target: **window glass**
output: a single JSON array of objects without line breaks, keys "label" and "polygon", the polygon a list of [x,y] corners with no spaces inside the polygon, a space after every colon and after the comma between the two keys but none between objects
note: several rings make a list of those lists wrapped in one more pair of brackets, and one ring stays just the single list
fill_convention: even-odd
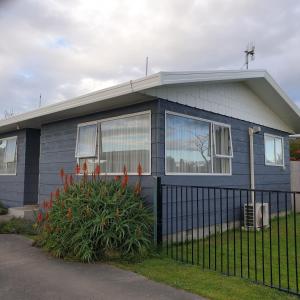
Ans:
[{"label": "window glass", "polygon": [[218,125],[214,124],[213,129],[214,127],[215,147],[215,154],[218,156],[232,156],[231,142],[230,129],[229,127]]},{"label": "window glass", "polygon": [[230,173],[231,163],[231,159],[229,158],[218,157],[214,157],[214,173],[221,174],[228,174]]},{"label": "window glass", "polygon": [[283,150],[282,139],[280,138],[275,138],[275,154],[276,164],[281,165],[283,165]]},{"label": "window glass", "polygon": [[203,121],[171,114],[167,114],[166,127],[166,171],[170,173],[212,173],[211,152],[210,123]]},{"label": "window glass", "polygon": [[150,135],[151,125],[150,113],[132,116],[111,120],[101,122],[100,127],[100,164],[103,171],[107,173],[122,173],[125,164],[128,173],[137,173],[138,164],[140,163],[144,173],[150,173],[150,155],[151,139]]},{"label": "window glass", "polygon": [[9,163],[13,162],[15,161],[16,147],[16,138],[11,138],[13,139],[8,139],[6,145],[6,149],[5,153],[4,162]]},{"label": "window glass", "polygon": [[76,152],[76,157],[80,158],[84,158],[93,157],[97,156],[96,152],[97,136],[97,124],[90,124],[92,125],[79,126],[78,129],[77,147]]},{"label": "window glass", "polygon": [[283,151],[283,140],[282,138],[273,136],[265,135],[265,161],[267,165],[278,165],[280,166],[284,164]]},{"label": "window glass", "polygon": [[16,143],[17,139],[18,138],[14,137],[13,138],[1,139],[0,142],[0,174],[3,175],[12,175],[16,173],[17,160],[16,153]]}]

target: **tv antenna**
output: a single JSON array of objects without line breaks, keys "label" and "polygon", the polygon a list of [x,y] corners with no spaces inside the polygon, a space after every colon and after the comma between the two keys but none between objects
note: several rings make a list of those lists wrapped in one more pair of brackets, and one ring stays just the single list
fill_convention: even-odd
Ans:
[{"label": "tv antenna", "polygon": [[149,59],[147,55],[146,60],[146,67],[145,74],[147,78],[148,75],[148,71]]},{"label": "tv antenna", "polygon": [[254,61],[255,59],[255,46],[253,42],[250,43],[249,42],[245,51],[244,50],[245,56],[245,64],[243,65],[246,65],[246,69],[248,70],[249,64],[249,55],[251,59],[251,61]]},{"label": "tv antenna", "polygon": [[40,108],[42,104],[42,94],[40,94],[39,98],[39,102],[38,107]]}]

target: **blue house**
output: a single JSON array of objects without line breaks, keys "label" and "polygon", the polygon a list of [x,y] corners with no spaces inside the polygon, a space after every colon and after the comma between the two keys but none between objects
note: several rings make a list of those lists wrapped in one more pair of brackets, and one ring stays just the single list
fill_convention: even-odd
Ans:
[{"label": "blue house", "polygon": [[38,203],[48,198],[50,193],[60,184],[58,173],[62,167],[68,172],[74,172],[75,165],[86,161],[90,170],[99,164],[103,173],[110,175],[122,174],[123,166],[127,166],[131,181],[136,181],[137,165],[141,163],[143,170],[143,193],[147,201],[152,202],[155,182],[154,177],[160,176],[163,183],[170,184],[253,188],[290,190],[289,135],[300,131],[300,113],[298,109],[266,71],[252,71],[175,72],[162,72],[35,110],[0,121],[0,200],[9,207],[14,207]]}]

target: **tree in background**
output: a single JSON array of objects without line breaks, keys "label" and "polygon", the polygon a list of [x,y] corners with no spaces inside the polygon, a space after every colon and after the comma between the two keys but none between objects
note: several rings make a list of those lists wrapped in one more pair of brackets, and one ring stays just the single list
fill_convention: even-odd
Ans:
[{"label": "tree in background", "polygon": [[300,161],[300,139],[295,139],[290,141],[290,160],[293,161]]}]

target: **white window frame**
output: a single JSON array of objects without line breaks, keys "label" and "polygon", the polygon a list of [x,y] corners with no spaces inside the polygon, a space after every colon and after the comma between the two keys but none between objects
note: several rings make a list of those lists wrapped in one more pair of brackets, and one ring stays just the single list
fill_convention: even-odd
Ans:
[{"label": "white window frame", "polygon": [[[231,129],[231,125],[217,122],[212,122],[213,140],[214,156],[215,156],[219,158],[233,158],[233,153],[232,140]],[[221,155],[216,153],[216,139],[215,130],[215,126],[217,126],[224,127],[229,129],[230,145],[231,154],[229,155]]]},{"label": "white window frame", "polygon": [[15,168],[15,172],[10,174],[6,174],[0,173],[0,176],[16,176],[17,174],[17,167],[18,151],[18,136],[9,136],[11,137],[1,138],[0,141],[7,140],[16,139],[16,143],[15,158],[16,167]]},{"label": "white window frame", "polygon": [[[148,111],[144,111],[135,113],[125,114],[114,117],[105,118],[90,122],[80,123],[77,127],[89,125],[93,124],[97,124],[97,132],[98,150],[95,157],[98,164],[100,164],[100,147],[99,143],[100,141],[101,127],[101,123],[108,121],[111,121],[121,119],[128,118],[140,115],[148,115],[150,124],[149,129],[149,172],[142,172],[142,176],[152,175],[152,169],[151,171],[152,165],[152,125],[151,118],[152,120],[151,110],[146,110]],[[105,172],[107,173],[102,173],[109,176],[114,176],[123,175],[123,172],[115,172],[117,173]],[[79,163],[79,159],[84,159],[85,157],[80,157],[76,157],[77,150],[78,136],[78,128],[77,131],[77,136],[76,145],[75,156],[77,160],[77,163]],[[138,172],[128,172],[128,175],[138,175]],[[81,173],[77,175],[84,175]],[[85,158],[90,158],[92,157],[87,157]]]},{"label": "white window frame", "polygon": [[[97,121],[91,121],[93,122],[89,122],[78,124],[77,127],[77,134],[76,141],[75,154],[75,158],[79,159],[82,158],[82,159],[86,158],[97,157],[97,144],[99,136],[98,137],[99,126]],[[79,132],[81,127],[89,126],[90,125],[96,125],[97,130],[96,131],[96,138],[94,142],[95,152],[95,156],[79,156],[77,155],[78,147]]]},{"label": "white window frame", "polygon": [[[285,159],[284,142],[284,138],[281,136],[276,135],[267,133],[264,133],[264,148],[265,164],[266,166],[283,167],[285,166]],[[267,162],[266,151],[266,137],[274,138],[274,139],[276,138],[281,140],[282,155],[283,159],[282,160],[282,164],[277,164],[276,161],[276,154],[275,157],[275,163],[269,163]],[[274,150],[275,152],[275,149]]]},{"label": "white window frame", "polygon": [[[221,123],[219,122],[215,122],[211,120],[201,118],[189,115],[179,113],[171,111],[165,110],[165,141],[166,141],[167,123],[167,115],[173,115],[182,117],[201,121],[206,122],[210,124],[210,129],[211,139],[210,143],[211,155],[211,165],[212,173],[188,173],[172,172],[168,172],[167,169],[166,148],[166,144],[165,142],[165,147],[164,151],[165,155],[165,175],[178,176],[184,175],[191,176],[232,176],[232,165],[233,151],[231,133],[231,126],[228,124]],[[224,156],[218,158],[228,158],[230,161],[229,168],[229,172],[227,173],[214,173],[214,155],[215,157],[214,148],[214,135],[213,124],[215,124],[225,126],[229,128],[231,141],[231,145],[232,157]]]}]

